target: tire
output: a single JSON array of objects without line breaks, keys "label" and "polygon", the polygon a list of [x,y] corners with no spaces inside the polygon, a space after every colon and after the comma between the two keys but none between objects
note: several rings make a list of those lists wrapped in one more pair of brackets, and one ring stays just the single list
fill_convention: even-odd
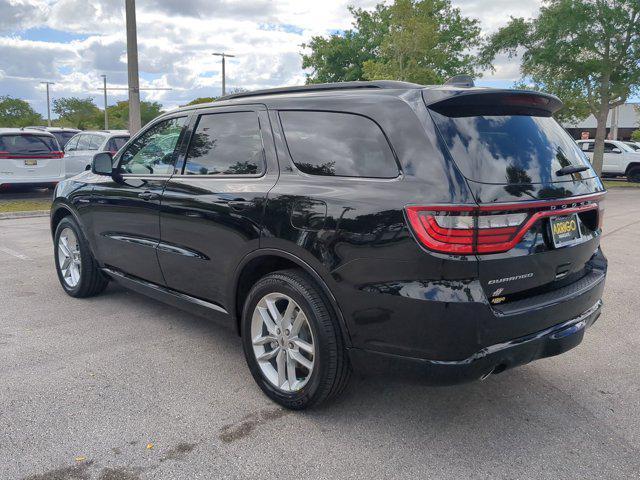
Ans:
[{"label": "tire", "polygon": [[[62,219],[56,229],[54,236],[54,259],[59,281],[67,294],[73,297],[82,298],[98,295],[107,287],[108,280],[102,273],[76,220],[71,215]],[[77,269],[70,266],[63,272],[62,263],[64,267],[66,254],[63,246],[65,241],[61,241],[62,236],[67,241],[67,250],[72,252],[72,256],[80,262]]]},{"label": "tire", "polygon": [[627,181],[629,182],[636,183],[640,183],[640,167],[633,167],[628,171],[627,176]]},{"label": "tire", "polygon": [[[249,293],[244,304],[242,323],[242,343],[248,366],[256,382],[267,396],[287,409],[298,410],[309,408],[339,395],[344,389],[351,374],[351,370],[339,323],[325,295],[312,279],[302,271],[293,269],[274,272],[258,280]],[[264,319],[264,314],[273,321],[274,317],[267,305],[276,306],[281,317],[280,330],[276,321],[270,326],[278,331],[273,336]],[[254,345],[254,339],[269,337],[275,340]],[[286,381],[279,386],[281,379],[279,365],[286,370]],[[291,315],[286,315],[292,300],[294,304]],[[313,349],[313,355],[308,350],[310,345]],[[263,360],[271,354],[271,360]],[[312,364],[311,369],[303,364]],[[293,380],[289,375],[293,369]],[[272,355],[277,349],[278,355]]]}]

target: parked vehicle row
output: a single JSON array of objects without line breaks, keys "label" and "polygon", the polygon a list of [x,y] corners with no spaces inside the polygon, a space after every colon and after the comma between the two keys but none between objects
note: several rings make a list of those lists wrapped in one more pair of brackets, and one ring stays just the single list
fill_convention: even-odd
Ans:
[{"label": "parked vehicle row", "polygon": [[[632,142],[628,142],[612,140],[605,140],[602,173],[603,176],[626,176],[628,181],[633,182],[640,182],[640,152],[634,147]],[[595,144],[595,140],[578,140],[578,144],[583,152],[592,160]]]},{"label": "parked vehicle row", "polygon": [[291,409],[306,408],[338,395],[346,385],[352,368],[363,370],[392,367],[392,372],[413,372],[429,383],[453,383],[474,380],[574,348],[600,313],[607,263],[600,246],[604,186],[574,141],[551,116],[563,105],[556,97],[538,92],[467,87],[456,83],[430,87],[401,82],[383,81],[304,86],[238,94],[210,104],[185,107],[156,118],[115,154],[96,153],[90,170],[58,184],[51,212],[55,265],[62,288],[73,298],[100,294],[111,279],[135,290],[227,324],[240,334],[248,367],[260,388],[273,400]]},{"label": "parked vehicle row", "polygon": [[52,187],[65,178],[69,178],[90,168],[92,156],[98,151],[108,151],[114,154],[127,142],[130,134],[126,131],[81,131],[73,129],[53,127],[26,127],[24,128],[0,128],[0,188],[15,185],[43,186]]}]

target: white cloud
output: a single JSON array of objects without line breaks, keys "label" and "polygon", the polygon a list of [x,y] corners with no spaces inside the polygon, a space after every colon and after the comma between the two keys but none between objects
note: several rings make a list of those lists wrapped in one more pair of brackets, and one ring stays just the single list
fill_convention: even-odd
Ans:
[{"label": "white cloud", "polygon": [[[349,28],[352,21],[347,9],[348,4],[369,9],[379,2],[375,0],[339,0],[319,2],[310,0],[137,0],[139,60],[142,87],[172,87],[172,91],[143,91],[143,98],[157,100],[167,107],[183,104],[195,97],[220,94],[220,59],[210,55],[215,51],[226,51],[238,55],[227,63],[227,86],[252,89],[304,83],[304,73],[301,68],[300,45],[312,36]],[[126,41],[124,29],[124,1],[118,0],[0,0],[0,66],[0,95],[9,94],[29,99],[40,112],[46,111],[40,80],[56,81],[52,91],[53,96],[93,96],[101,106],[101,74],[106,74],[111,85],[126,86]],[[506,0],[452,0],[466,15],[479,18],[487,33],[508,21],[509,16],[531,16],[538,7],[540,0],[523,3]],[[496,62],[496,72],[485,75],[485,80],[514,81],[518,76],[518,62],[500,57]],[[42,31],[37,41],[29,40],[33,27]],[[112,99],[126,99],[125,91],[110,93]]]}]

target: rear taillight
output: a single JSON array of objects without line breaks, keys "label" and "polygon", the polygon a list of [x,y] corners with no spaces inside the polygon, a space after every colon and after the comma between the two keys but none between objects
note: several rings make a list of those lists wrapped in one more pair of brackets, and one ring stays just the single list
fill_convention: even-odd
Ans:
[{"label": "rear taillight", "polygon": [[12,159],[16,160],[23,159],[60,159],[64,157],[64,152],[60,151],[52,151],[47,153],[39,154],[12,154],[8,152],[4,151],[0,151],[0,159]]},{"label": "rear taillight", "polygon": [[407,206],[405,210],[408,221],[418,241],[428,249],[439,252],[464,255],[471,254],[484,254],[504,252],[514,248],[530,228],[541,218],[557,215],[564,215],[598,209],[598,201],[604,194],[593,195],[562,200],[525,202],[514,204],[493,204],[476,206],[468,205]]}]

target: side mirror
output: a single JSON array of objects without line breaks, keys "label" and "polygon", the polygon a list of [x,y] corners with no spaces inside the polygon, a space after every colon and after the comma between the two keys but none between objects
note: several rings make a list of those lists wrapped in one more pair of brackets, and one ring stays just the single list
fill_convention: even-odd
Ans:
[{"label": "side mirror", "polygon": [[618,148],[616,148],[618,147],[614,148],[610,151],[612,151],[612,153],[616,153],[618,154],[623,152]]},{"label": "side mirror", "polygon": [[113,158],[109,152],[101,152],[95,154],[92,159],[91,168],[92,173],[96,174],[105,175],[113,175]]}]

